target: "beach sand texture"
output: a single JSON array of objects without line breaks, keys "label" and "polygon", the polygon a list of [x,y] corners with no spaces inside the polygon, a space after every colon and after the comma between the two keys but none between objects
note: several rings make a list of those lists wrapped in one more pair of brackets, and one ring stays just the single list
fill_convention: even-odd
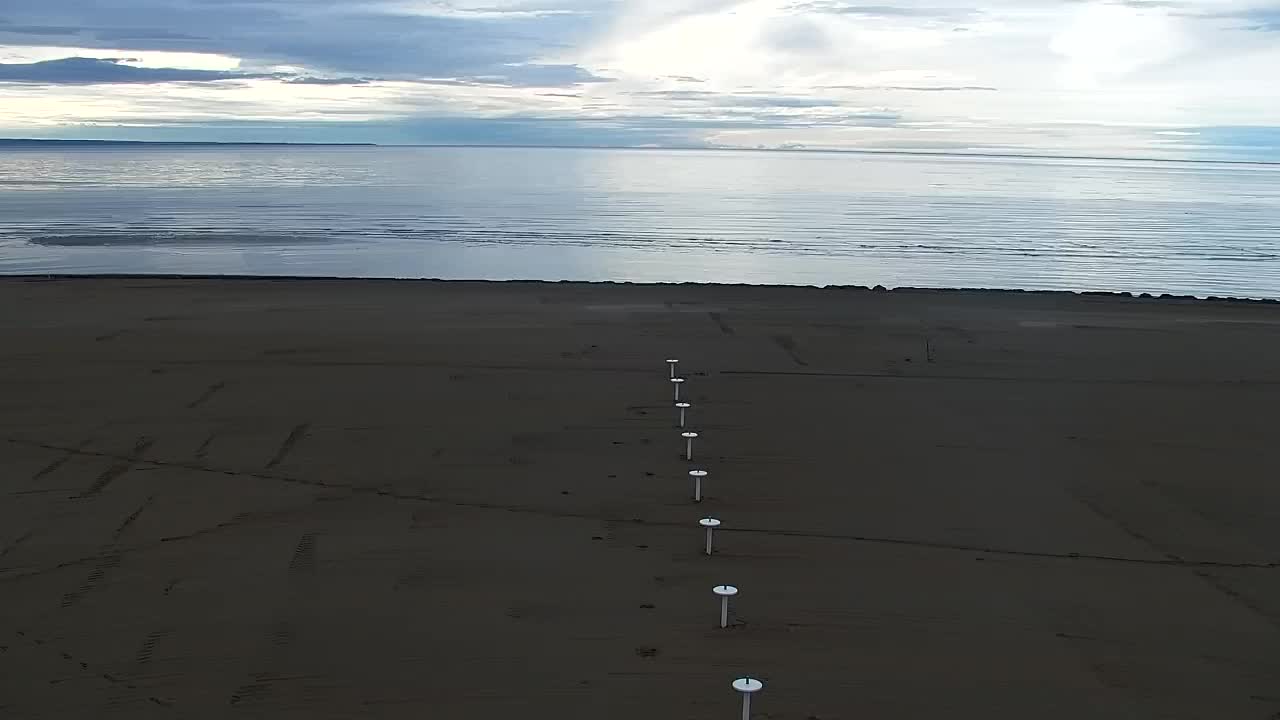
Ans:
[{"label": "beach sand texture", "polygon": [[[0,280],[0,716],[8,718],[736,718],[740,701],[729,682],[749,673],[767,684],[752,702],[758,719],[1162,718],[1263,720],[1280,716],[1280,488],[1275,469],[1276,409],[1280,404],[1280,306],[1004,293],[507,283],[154,279]],[[707,501],[694,505],[664,359],[679,356]],[[731,627],[721,631],[715,584],[737,585]],[[705,557],[699,517],[721,518],[714,557]]]}]

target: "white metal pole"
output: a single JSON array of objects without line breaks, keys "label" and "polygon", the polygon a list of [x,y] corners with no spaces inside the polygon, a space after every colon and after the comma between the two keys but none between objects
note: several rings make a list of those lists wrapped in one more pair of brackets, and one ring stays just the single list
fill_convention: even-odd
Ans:
[{"label": "white metal pole", "polygon": [[743,701],[742,720],[750,720],[750,699],[751,695],[763,689],[763,683],[757,679],[751,678],[739,678],[732,683],[732,687],[743,696]]},{"label": "white metal pole", "polygon": [[702,498],[702,478],[706,477],[708,473],[704,470],[693,470],[688,473],[689,475],[694,478],[694,498],[695,502],[701,502]]},{"label": "white metal pole", "polygon": [[729,602],[730,598],[738,593],[738,588],[730,585],[720,585],[713,588],[714,594],[721,597],[720,628],[727,628],[728,622]]}]

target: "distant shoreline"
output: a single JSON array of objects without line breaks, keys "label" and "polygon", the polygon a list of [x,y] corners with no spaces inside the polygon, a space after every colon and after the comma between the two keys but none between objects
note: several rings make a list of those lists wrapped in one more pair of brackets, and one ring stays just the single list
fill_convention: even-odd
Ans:
[{"label": "distant shoreline", "polygon": [[1280,161],[1254,160],[1141,157],[975,152],[953,152],[918,150],[898,150],[694,146],[632,146],[576,145],[486,144],[434,144],[430,143],[412,144],[271,142],[158,141],[75,139],[14,139],[0,138],[0,149],[55,147],[228,147],[381,148],[472,148],[495,149],[552,149],[642,151],[742,152],[887,156],[1048,160],[1082,160],[1089,161],[1264,166],[1271,167],[1280,166]]}]

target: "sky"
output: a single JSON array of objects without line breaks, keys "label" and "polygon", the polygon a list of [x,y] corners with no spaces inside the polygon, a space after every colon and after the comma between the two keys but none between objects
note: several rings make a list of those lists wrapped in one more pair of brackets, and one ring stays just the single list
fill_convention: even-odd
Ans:
[{"label": "sky", "polygon": [[299,0],[3,0],[0,4],[0,137],[208,141],[557,145],[841,149],[1012,153],[1280,161],[1280,1],[1234,0],[868,0]]}]

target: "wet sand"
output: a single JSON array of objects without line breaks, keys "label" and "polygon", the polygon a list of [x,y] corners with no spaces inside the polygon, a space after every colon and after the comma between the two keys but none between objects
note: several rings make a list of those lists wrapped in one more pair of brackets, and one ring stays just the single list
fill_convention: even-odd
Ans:
[{"label": "wet sand", "polygon": [[[0,716],[18,718],[737,718],[739,702],[728,683],[744,673],[764,679],[756,717],[783,720],[850,718],[1201,718],[1263,720],[1280,714],[1280,491],[1273,460],[1280,393],[1280,306],[983,292],[890,292],[744,287],[162,279],[0,280]],[[693,505],[663,359],[682,358],[698,465],[710,470],[705,503]],[[713,584],[738,585],[733,627],[720,631]],[[702,557],[699,517],[723,519],[716,556]]]}]

